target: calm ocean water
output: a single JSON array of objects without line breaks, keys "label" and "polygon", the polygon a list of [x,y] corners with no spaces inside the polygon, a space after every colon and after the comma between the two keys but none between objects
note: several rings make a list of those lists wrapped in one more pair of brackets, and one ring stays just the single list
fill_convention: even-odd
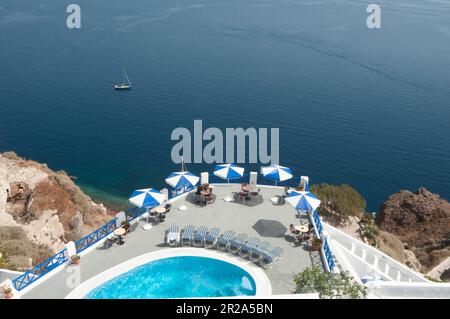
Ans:
[{"label": "calm ocean water", "polygon": [[[312,182],[347,183],[357,188],[368,201],[369,210],[376,210],[388,195],[401,189],[414,189],[424,186],[450,200],[450,68],[450,1],[428,1],[420,0],[378,1],[382,8],[382,29],[370,31],[365,24],[367,2],[356,0],[319,1],[281,0],[128,0],[76,0],[82,10],[82,30],[68,30],[65,25],[67,3],[55,0],[47,1],[1,0],[0,8],[0,151],[13,150],[22,156],[46,163],[54,169],[62,169],[78,177],[78,182],[90,195],[102,200],[122,202],[134,189],[149,186],[162,187],[164,178],[179,167],[170,161],[171,131],[178,126],[192,128],[194,119],[203,119],[204,127],[280,127],[280,163],[293,168],[296,175],[309,175]],[[125,66],[134,85],[131,92],[114,92],[111,86],[121,78],[121,66]],[[214,167],[190,164],[188,168],[195,173]]]}]

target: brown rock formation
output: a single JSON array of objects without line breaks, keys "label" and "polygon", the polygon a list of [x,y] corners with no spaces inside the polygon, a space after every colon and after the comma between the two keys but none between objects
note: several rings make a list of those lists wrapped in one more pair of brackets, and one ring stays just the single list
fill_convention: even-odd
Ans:
[{"label": "brown rock formation", "polygon": [[388,200],[382,205],[376,221],[380,228],[390,233],[394,234],[407,245],[409,250],[412,250],[423,267],[422,271],[427,271],[439,263],[450,255],[450,203],[436,195],[428,191],[424,188],[419,188],[415,194],[409,191],[403,190],[390,196]]},{"label": "brown rock formation", "polygon": [[[20,252],[23,257],[36,258],[31,252],[26,253],[26,247],[46,247],[50,253],[60,250],[66,241],[76,240],[89,233],[103,224],[110,218],[102,204],[96,204],[86,195],[80,189],[65,172],[55,172],[51,170],[44,164],[22,159],[12,152],[0,154],[0,237],[2,229],[10,231],[5,240],[18,241],[29,241],[30,245],[24,244]],[[20,228],[20,231],[11,232],[9,228],[1,228],[6,227]],[[14,239],[14,234],[21,234],[20,238]],[[8,245],[3,242],[3,249],[7,249]],[[18,260],[21,258],[13,258],[12,259]],[[15,263],[19,269],[21,267]]]}]

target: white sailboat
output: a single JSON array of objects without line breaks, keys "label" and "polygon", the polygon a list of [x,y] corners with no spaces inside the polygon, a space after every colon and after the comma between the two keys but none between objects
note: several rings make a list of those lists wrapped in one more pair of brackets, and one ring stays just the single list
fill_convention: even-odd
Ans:
[{"label": "white sailboat", "polygon": [[[114,89],[117,90],[130,90],[132,86],[131,85],[131,81],[130,81],[128,76],[124,68],[123,70],[123,74],[124,82],[114,85]],[[126,84],[125,82],[126,80]]]}]

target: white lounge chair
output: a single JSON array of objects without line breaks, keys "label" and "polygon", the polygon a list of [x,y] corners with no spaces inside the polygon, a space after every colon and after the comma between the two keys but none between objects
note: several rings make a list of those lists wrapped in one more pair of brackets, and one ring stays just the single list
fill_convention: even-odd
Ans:
[{"label": "white lounge chair", "polygon": [[168,233],[166,238],[166,242],[169,246],[173,247],[181,245],[180,244],[180,234],[179,227],[176,225],[171,225],[169,228]]},{"label": "white lounge chair", "polygon": [[181,245],[184,246],[186,245],[190,246],[192,241],[192,238],[194,234],[195,227],[192,225],[187,225],[184,229],[181,238]]},{"label": "white lounge chair", "polygon": [[262,258],[263,254],[264,253],[268,253],[271,247],[271,243],[267,241],[262,241],[258,246],[252,249],[249,255],[249,259],[253,262],[256,263]]},{"label": "white lounge chair", "polygon": [[192,242],[193,246],[198,247],[203,247],[206,237],[207,231],[208,233],[208,228],[205,226],[200,226],[194,234],[192,240]]},{"label": "white lounge chair", "polygon": [[218,228],[214,228],[206,235],[204,244],[205,248],[214,248],[220,235],[220,229]]},{"label": "white lounge chair", "polygon": [[282,248],[278,247],[274,247],[269,253],[264,253],[263,252],[262,257],[259,262],[262,267],[267,268],[271,267],[273,264],[273,262],[280,258],[284,252]]},{"label": "white lounge chair", "polygon": [[223,235],[219,237],[217,243],[216,247],[218,250],[225,251],[227,250],[229,243],[230,240],[234,238],[235,238],[236,235],[234,231],[226,231]]},{"label": "white lounge chair", "polygon": [[229,252],[235,254],[237,254],[238,253],[240,249],[242,244],[248,239],[248,235],[244,233],[239,233],[236,237],[236,238],[229,240],[228,251]]},{"label": "white lounge chair", "polygon": [[242,244],[240,249],[239,251],[239,255],[242,257],[248,257],[253,249],[259,245],[261,241],[260,239],[256,237],[252,237],[252,238],[247,241],[247,242]]}]

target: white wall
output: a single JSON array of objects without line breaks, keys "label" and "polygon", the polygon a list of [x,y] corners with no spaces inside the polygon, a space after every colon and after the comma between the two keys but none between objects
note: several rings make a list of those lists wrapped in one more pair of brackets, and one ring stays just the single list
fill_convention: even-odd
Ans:
[{"label": "white wall", "polygon": [[1,283],[9,279],[11,280],[24,273],[22,272],[14,271],[6,269],[1,269],[0,267],[0,283]]},{"label": "white wall", "polygon": [[409,283],[387,282],[376,282],[372,282],[366,286],[368,286],[370,292],[376,296],[383,298],[420,298],[437,299],[441,298],[450,299],[450,283]]}]

